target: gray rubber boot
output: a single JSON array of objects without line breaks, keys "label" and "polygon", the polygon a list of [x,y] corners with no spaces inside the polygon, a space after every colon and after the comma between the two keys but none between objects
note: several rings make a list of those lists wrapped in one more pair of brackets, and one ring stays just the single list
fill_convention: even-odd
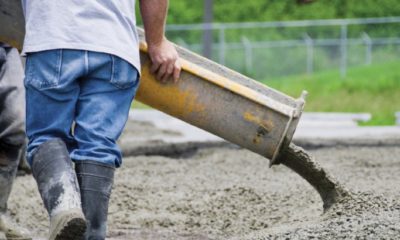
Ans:
[{"label": "gray rubber boot", "polygon": [[83,239],[86,228],[86,222],[82,210],[79,188],[75,173],[72,166],[72,162],[70,158],[64,142],[60,139],[53,139],[40,145],[34,154],[32,164],[32,173],[37,182],[39,191],[45,206],[50,216],[50,225],[49,240],[70,240],[74,240]]},{"label": "gray rubber boot", "polygon": [[32,174],[31,169],[28,162],[27,163],[26,152],[26,144],[24,144],[24,145],[21,152],[21,156],[19,162],[17,174],[17,176],[23,176],[27,174]]},{"label": "gray rubber boot", "polygon": [[85,235],[85,240],[105,240],[107,229],[107,220],[109,200],[112,188],[115,168],[111,166],[94,161],[76,161],[75,167],[81,191],[82,206],[87,222],[87,229]]},{"label": "gray rubber boot", "polygon": [[31,240],[31,239],[27,230],[22,228],[17,224],[8,216],[7,211],[7,204],[9,196],[11,192],[12,187],[15,177],[18,165],[19,160],[21,155],[21,147],[17,146],[4,146],[4,142],[0,148],[0,232],[2,232],[7,240]]}]

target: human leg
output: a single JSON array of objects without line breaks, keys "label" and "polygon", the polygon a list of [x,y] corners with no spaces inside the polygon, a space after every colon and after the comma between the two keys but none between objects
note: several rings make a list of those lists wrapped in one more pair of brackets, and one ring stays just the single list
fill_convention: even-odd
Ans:
[{"label": "human leg", "polygon": [[50,223],[49,240],[82,239],[84,233],[86,229],[86,224],[84,216],[82,212],[80,195],[79,191],[79,187],[69,154],[64,142],[60,139],[51,139],[40,145],[34,155],[32,161],[32,172],[34,177],[37,182],[39,191],[47,211],[50,217]]},{"label": "human leg", "polygon": [[25,144],[25,128],[24,124],[25,114],[24,89],[23,84],[23,70],[21,61],[17,49],[0,47],[0,232],[4,232],[8,240],[15,239],[31,239],[26,232],[17,225],[7,214],[7,203],[15,177],[17,169]]},{"label": "human leg", "polygon": [[57,138],[62,139],[69,149],[73,147],[74,143],[73,137],[71,133],[71,128],[75,112],[75,108],[79,93],[79,86],[76,81],[84,71],[81,66],[84,61],[81,56],[81,51],[67,51],[59,49],[28,54],[26,64],[25,74],[26,102],[26,130],[28,139],[27,156],[29,164],[32,165],[32,157],[36,148],[47,141]]},{"label": "human leg", "polygon": [[138,74],[137,70],[128,63],[121,59],[107,54],[88,52],[89,74],[79,82],[81,90],[77,106],[76,125],[74,135],[77,147],[70,155],[76,164],[76,170],[81,192],[83,210],[88,223],[88,227],[85,235],[85,239],[105,239],[106,231],[108,207],[113,181],[115,167],[119,167],[121,163],[121,153],[116,143],[117,140],[120,135],[128,117],[129,109],[139,83]]},{"label": "human leg", "polygon": [[82,239],[86,226],[84,216],[82,212],[79,187],[69,154],[68,148],[72,148],[74,144],[71,128],[75,112],[75,108],[80,89],[77,82],[80,77],[84,73],[82,51],[62,50],[52,50],[27,55],[27,59],[25,85],[26,89],[27,115],[26,119],[27,135],[29,140],[28,149],[28,160],[32,168],[32,172],[38,186],[42,199],[50,217],[50,239]]},{"label": "human leg", "polygon": [[105,239],[107,228],[107,218],[109,201],[113,184],[114,174],[114,167],[97,161],[85,160],[87,161],[76,161],[75,168],[81,192],[82,206],[87,222],[87,230],[85,234],[85,240],[100,240]]},{"label": "human leg", "polygon": [[112,166],[119,167],[121,163],[121,152],[116,143],[126,123],[128,117],[131,104],[137,90],[139,82],[138,71],[129,63],[115,56],[102,53],[88,52],[88,74],[80,82],[80,93],[76,108],[74,139],[77,146],[71,153],[71,158],[76,161],[85,160],[99,161]]}]

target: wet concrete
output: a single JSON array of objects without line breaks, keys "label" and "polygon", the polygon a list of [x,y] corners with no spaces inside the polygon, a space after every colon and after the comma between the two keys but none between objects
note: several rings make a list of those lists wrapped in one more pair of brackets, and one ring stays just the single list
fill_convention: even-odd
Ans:
[{"label": "wet concrete", "polygon": [[[126,158],[124,166],[118,170],[110,207],[109,236],[114,239],[252,239],[256,236],[283,239],[288,235],[291,239],[324,236],[328,234],[331,240],[357,229],[358,236],[368,236],[369,232],[363,233],[362,229],[374,229],[375,224],[382,229],[377,233],[393,237],[400,233],[398,220],[400,209],[396,198],[400,197],[398,183],[400,179],[397,173],[400,169],[399,159],[400,147],[351,147],[349,148],[328,148],[311,151],[326,169],[336,175],[351,191],[366,194],[361,200],[346,199],[331,208],[324,215],[319,195],[308,183],[285,167],[275,166],[270,170],[265,159],[245,150],[220,148],[202,149],[190,158],[178,159],[155,156]],[[47,230],[47,218],[31,177],[18,178],[10,204],[11,212],[19,222],[24,222],[39,235],[43,235]]]},{"label": "wet concrete", "polygon": [[[323,213],[323,204],[317,191],[301,177],[282,165],[268,168],[268,160],[251,152],[231,146],[209,146],[196,149],[190,154],[186,155],[183,147],[176,155],[125,157],[123,165],[117,172],[110,206],[109,221],[109,239],[198,239],[307,239],[312,237],[322,239],[345,239],[349,238],[370,239],[378,238],[387,239],[396,239],[400,234],[400,211],[399,198],[400,144],[393,142],[385,146],[385,139],[381,139],[381,144],[376,145],[367,141],[368,145],[352,145],[341,144],[324,146],[312,145],[309,152],[315,157],[322,168],[336,177],[338,182],[342,182],[351,194],[341,198],[339,202]],[[48,219],[31,175],[17,178],[9,206],[11,214],[17,222],[24,223],[39,237],[44,237],[47,231]],[[135,124],[130,127],[131,134],[144,135],[146,131],[159,134],[158,130],[142,124]],[[155,144],[153,150],[157,149]]]},{"label": "wet concrete", "polygon": [[332,176],[316,162],[310,154],[306,152],[303,148],[299,147],[294,144],[290,144],[287,148],[282,150],[278,161],[282,164],[286,166],[291,169],[302,177],[315,188],[318,192],[323,202],[323,207],[325,211],[327,210],[334,204],[341,200],[342,198],[350,196],[350,192],[348,192],[342,184],[341,184]]}]

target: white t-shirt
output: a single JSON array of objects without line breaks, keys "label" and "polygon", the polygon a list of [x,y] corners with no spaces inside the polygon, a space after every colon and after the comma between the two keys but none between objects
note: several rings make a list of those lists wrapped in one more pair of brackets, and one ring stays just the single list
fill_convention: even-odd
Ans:
[{"label": "white t-shirt", "polygon": [[135,11],[135,0],[21,0],[24,10],[26,25],[26,33],[24,42],[23,53],[35,52],[56,49],[74,49],[108,53],[119,57],[129,62],[140,71],[140,63]]}]

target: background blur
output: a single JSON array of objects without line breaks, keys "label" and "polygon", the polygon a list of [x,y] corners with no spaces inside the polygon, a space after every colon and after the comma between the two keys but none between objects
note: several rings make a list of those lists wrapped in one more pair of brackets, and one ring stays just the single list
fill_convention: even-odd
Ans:
[{"label": "background blur", "polygon": [[174,42],[288,94],[297,97],[303,88],[310,92],[306,110],[311,111],[367,112],[372,114],[372,119],[364,124],[371,125],[392,125],[396,123],[395,112],[400,111],[400,15],[400,5],[398,0],[327,0],[303,1],[256,0],[247,1],[235,0],[205,0],[199,1],[183,0],[175,1],[171,0],[167,28],[167,36]]}]

